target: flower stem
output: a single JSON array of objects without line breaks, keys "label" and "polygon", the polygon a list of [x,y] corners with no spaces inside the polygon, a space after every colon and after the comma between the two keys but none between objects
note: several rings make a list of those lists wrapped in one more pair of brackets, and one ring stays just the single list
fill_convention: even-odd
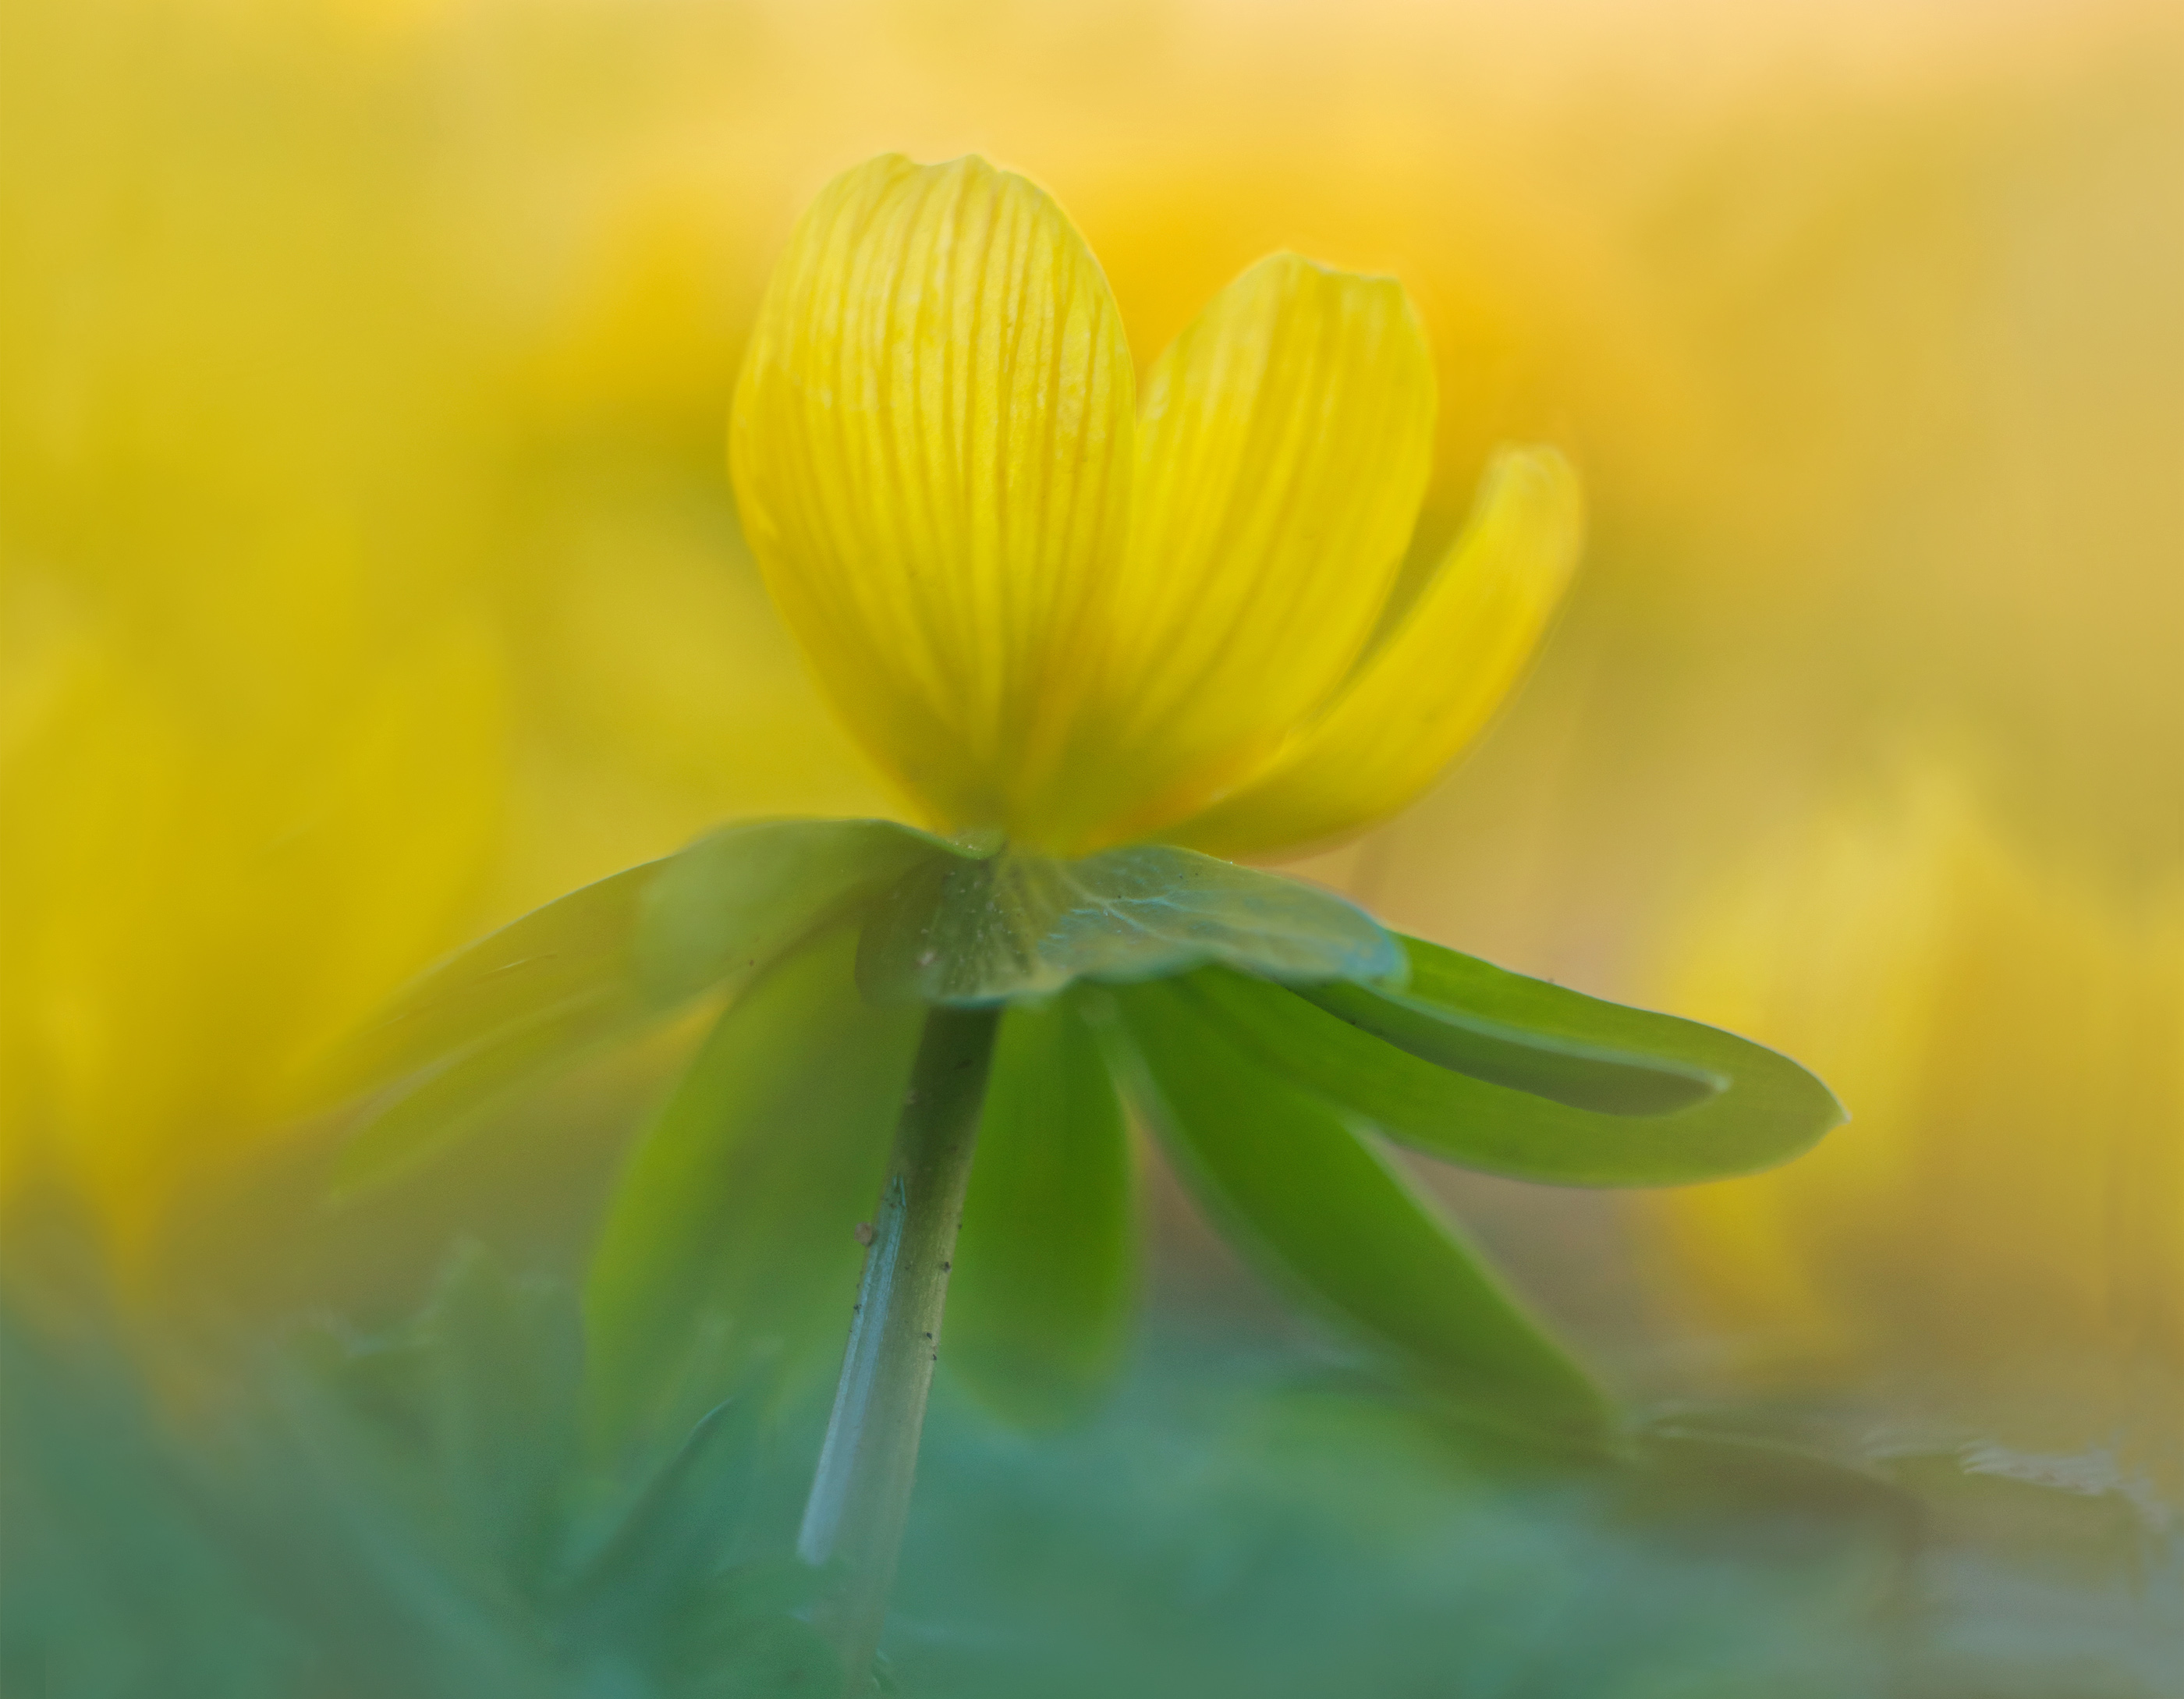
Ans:
[{"label": "flower stem", "polygon": [[943,1307],[1000,1011],[935,1007],[929,1012],[895,1136],[827,1434],[799,1535],[798,1555],[809,1564],[842,1563],[844,1580],[827,1612],[850,1696],[867,1692],[911,1495],[921,1430],[939,1345]]}]

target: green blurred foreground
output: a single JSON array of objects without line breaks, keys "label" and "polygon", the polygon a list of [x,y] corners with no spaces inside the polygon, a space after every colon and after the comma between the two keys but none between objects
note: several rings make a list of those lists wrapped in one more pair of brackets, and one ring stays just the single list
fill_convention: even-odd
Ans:
[{"label": "green blurred foreground", "polygon": [[[1123,1393],[1092,1425],[1037,1439],[1010,1434],[944,1390],[936,1405],[886,1653],[897,1691],[934,1695],[1531,1695],[2088,1699],[2184,1693],[2184,1540],[2092,1456],[2031,1458],[1955,1434],[1886,1440],[1851,1412],[1719,1411],[1656,1419],[1621,1462],[1510,1451],[1290,1338],[1193,1335],[1174,1322],[1149,1342]],[[574,1295],[547,1281],[515,1281],[477,1251],[459,1255],[421,1317],[372,1337],[320,1323],[259,1362],[248,1400],[178,1435],[118,1360],[13,1316],[4,1329],[8,1579],[0,1673],[8,1693],[70,1699],[156,1691],[167,1699],[382,1695],[627,1698],[794,1694],[827,1685],[829,1650],[797,1614],[822,1578],[787,1559],[822,1411],[808,1399],[747,1395],[702,1421],[681,1446],[607,1472],[585,1463],[578,1407],[582,1335]]]}]

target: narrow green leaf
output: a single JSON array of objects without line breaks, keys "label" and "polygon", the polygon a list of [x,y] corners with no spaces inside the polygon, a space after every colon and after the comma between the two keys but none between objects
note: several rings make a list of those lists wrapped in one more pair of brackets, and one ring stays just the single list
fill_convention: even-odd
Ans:
[{"label": "narrow green leaf", "polygon": [[1729,1084],[1725,1076],[1677,1061],[1611,1047],[1516,1025],[1381,988],[1343,982],[1301,989],[1307,1000],[1345,1021],[1426,1061],[1493,1083],[1584,1110],[1616,1116],[1655,1116],[1685,1108],[1714,1096]]},{"label": "narrow green leaf", "polygon": [[1203,1015],[1204,1002],[1184,985],[1161,983],[1117,994],[1122,1027],[1139,1065],[1145,1110],[1209,1211],[1228,1224],[1245,1249],[1369,1337],[1396,1350],[1443,1388],[1482,1412],[1540,1423],[1574,1434],[1598,1434],[1610,1416],[1601,1392],[1372,1142],[1324,1104],[1295,1089]]},{"label": "narrow green leaf", "polygon": [[[1612,1031],[1626,1045],[1642,1032],[1677,1060],[1711,1070],[1728,1081],[1720,1093],[1682,1110],[1654,1116],[1598,1113],[1437,1067],[1284,990],[1234,976],[1208,972],[1194,977],[1187,989],[1205,1017],[1265,1067],[1408,1146],[1467,1167],[1547,1184],[1596,1186],[1658,1186],[1714,1179],[1766,1167],[1793,1156],[1841,1119],[1841,1109],[1819,1081],[1784,1056],[1716,1029],[1636,1010],[1616,1010],[1633,1019]],[[1617,1008],[1572,993],[1560,994],[1602,1011]]]},{"label": "narrow green leaf", "polygon": [[1638,1157],[1627,1177],[1605,1164],[1600,1178],[1581,1184],[1680,1184],[1733,1176],[1773,1167],[1799,1154],[1847,1116],[1825,1083],[1793,1059],[1716,1027],[1599,999],[1514,972],[1422,939],[1401,940],[1412,971],[1407,997],[1430,1007],[1496,1020],[1544,1035],[1646,1055],[1724,1081],[1718,1093],[1680,1110],[1647,1118],[1663,1155],[1652,1162]]},{"label": "narrow green leaf", "polygon": [[675,855],[582,888],[510,925],[426,975],[348,1050],[336,1068],[344,1096],[378,1093],[337,1167],[334,1195],[349,1198],[393,1180],[476,1125],[509,1097],[704,994],[733,995],[783,952],[919,861],[950,851],[942,841],[886,821],[785,821],[728,827]]},{"label": "narrow green leaf", "polygon": [[324,1089],[332,1100],[369,1094],[446,1067],[449,1062],[553,1011],[629,990],[633,983],[630,946],[644,895],[669,863],[663,860],[632,868],[549,903],[460,951],[412,983],[380,1017],[335,1055],[324,1072]]},{"label": "narrow green leaf", "polygon": [[739,824],[713,833],[662,864],[643,893],[637,914],[635,956],[640,983],[650,1001],[669,1007],[704,992],[746,981],[780,952],[862,897],[872,895],[916,864],[960,854],[944,841],[890,821],[789,821]]},{"label": "narrow green leaf", "polygon": [[1122,1107],[1097,1042],[1070,999],[1016,1005],[1006,1014],[996,1050],[955,1262],[942,1361],[994,1411],[1028,1427],[1053,1426],[1085,1412],[1110,1383],[1126,1345],[1135,1294],[1138,1224],[1137,1176]]},{"label": "narrow green leaf", "polygon": [[534,1083],[593,1054],[616,1039],[633,1035],[654,1017],[627,984],[608,984],[542,1010],[527,1020],[508,1022],[471,1048],[440,1059],[432,1068],[413,1073],[370,1111],[340,1155],[328,1189],[334,1201],[350,1201],[399,1179],[446,1146],[476,1129],[490,1111]]},{"label": "narrow green leaf", "polygon": [[906,1083],[922,1016],[916,1008],[875,1008],[861,1000],[853,980],[855,934],[841,927],[782,959],[722,1018],[684,1078],[632,1154],[617,1185],[588,1276],[585,1300],[591,1410],[604,1439],[679,1432],[699,1411],[736,1390],[768,1356],[795,1356],[821,1330],[835,1350],[840,1337],[820,1324],[847,1320],[861,1251],[852,1230],[876,1199],[886,1167],[889,1135]]},{"label": "narrow green leaf", "polygon": [[1831,1092],[1790,1058],[1712,1028],[1540,986],[1557,996],[1632,1018],[1609,1029],[1625,1044],[1642,1032],[1674,1059],[1729,1081],[1714,1097],[1660,1116],[1598,1114],[1435,1066],[1283,989],[1228,974],[1196,974],[1188,990],[1205,1017],[1261,1064],[1418,1151],[1486,1173],[1563,1186],[1677,1186],[1755,1171],[1788,1160],[1844,1117]]},{"label": "narrow green leaf", "polygon": [[570,1582],[561,1604],[573,1637],[594,1643],[657,1642],[666,1624],[722,1563],[751,1494],[758,1459],[756,1405],[750,1400],[731,1400],[714,1407],[698,1420],[671,1457],[656,1471]]},{"label": "narrow green leaf", "polygon": [[867,927],[858,973],[869,994],[882,1000],[978,1005],[1054,994],[1078,978],[1121,983],[1160,978],[1214,962],[1290,983],[1401,976],[1404,958],[1391,936],[1355,905],[1317,888],[1171,846],[1139,844],[1072,861],[1015,855],[936,858],[910,871],[880,900]]}]

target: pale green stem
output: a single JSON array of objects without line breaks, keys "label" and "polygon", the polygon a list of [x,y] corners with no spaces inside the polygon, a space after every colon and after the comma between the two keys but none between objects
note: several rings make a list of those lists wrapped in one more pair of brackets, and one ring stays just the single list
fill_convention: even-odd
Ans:
[{"label": "pale green stem", "polygon": [[846,1694],[866,1694],[910,1504],[922,1421],[939,1342],[943,1310],[1000,1011],[937,1007],[930,1011],[897,1129],[827,1434],[800,1531],[798,1555],[812,1565],[838,1561],[844,1567],[841,1589],[829,1605],[828,1623],[843,1656]]}]

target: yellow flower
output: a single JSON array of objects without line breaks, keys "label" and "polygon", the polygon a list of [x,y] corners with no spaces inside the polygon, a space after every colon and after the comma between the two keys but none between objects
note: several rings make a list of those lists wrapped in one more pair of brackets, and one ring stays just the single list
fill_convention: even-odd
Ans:
[{"label": "yellow flower", "polygon": [[1429,469],[1435,378],[1420,325],[1400,285],[1275,254],[1247,269],[1150,368],[1139,393],[1115,302],[1083,238],[1042,190],[975,157],[932,167],[885,155],[835,179],[800,222],[760,311],[733,407],[730,455],[745,529],[774,596],[840,714],[880,768],[944,831],[998,832],[1029,850],[1069,855],[1149,837],[1232,855],[1269,852],[1355,830],[1403,807],[1475,733],[1522,671],[1570,575],[1580,526],[1575,479],[1552,449],[1505,448],[1489,469],[1472,521],[1407,606],[1391,602]]},{"label": "yellow flower", "polygon": [[0,883],[8,891],[9,972],[0,989],[0,1214],[50,1207],[63,1193],[93,1226],[120,1292],[132,1300],[173,1297],[176,1222],[292,1138],[317,1058],[462,931],[502,829],[504,681],[496,653],[475,627],[447,623],[401,646],[323,641],[284,677],[273,659],[297,614],[203,573],[192,591],[202,606],[220,610],[230,700],[214,694],[210,633],[163,643],[50,598],[17,594],[2,657],[15,664],[14,689],[0,699]]}]

